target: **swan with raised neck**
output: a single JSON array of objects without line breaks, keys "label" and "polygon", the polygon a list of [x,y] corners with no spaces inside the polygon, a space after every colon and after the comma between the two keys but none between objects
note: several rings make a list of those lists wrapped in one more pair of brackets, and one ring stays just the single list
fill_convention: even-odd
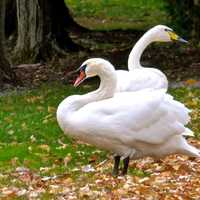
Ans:
[{"label": "swan with raised neck", "polygon": [[135,69],[140,68],[142,67],[140,63],[141,56],[147,46],[153,42],[165,42],[178,41],[182,42],[187,43],[187,41],[183,39],[179,36],[174,33],[172,29],[164,25],[159,25],[155,26],[146,32],[135,45],[131,51],[128,58],[128,67],[129,71],[131,71]]}]

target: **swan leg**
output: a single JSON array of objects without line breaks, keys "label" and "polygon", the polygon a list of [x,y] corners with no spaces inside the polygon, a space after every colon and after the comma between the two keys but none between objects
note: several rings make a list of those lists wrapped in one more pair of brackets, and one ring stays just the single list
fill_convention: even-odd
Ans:
[{"label": "swan leg", "polygon": [[122,170],[122,175],[126,175],[128,170],[129,163],[130,159],[129,157],[126,157],[123,161],[124,166]]},{"label": "swan leg", "polygon": [[114,159],[114,165],[112,173],[113,176],[117,176],[119,172],[120,156],[115,156]]}]

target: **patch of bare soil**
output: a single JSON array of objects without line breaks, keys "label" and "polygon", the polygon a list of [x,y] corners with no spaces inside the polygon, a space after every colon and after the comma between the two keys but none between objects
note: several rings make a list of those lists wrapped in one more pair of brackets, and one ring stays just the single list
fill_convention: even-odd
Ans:
[{"label": "patch of bare soil", "polygon": [[[107,59],[113,63],[116,68],[127,69],[127,62],[129,53],[136,42],[142,35],[144,31],[129,31],[117,30],[115,31],[86,31],[82,33],[77,32],[70,35],[74,42],[79,44],[84,47],[84,50],[77,52],[67,52],[65,57],[60,57],[56,56],[50,60],[52,61],[45,64],[40,63],[35,65],[24,65],[16,66],[15,70],[25,86],[36,86],[45,81],[58,80],[63,80],[64,77],[66,81],[73,79],[71,71],[79,67],[82,62],[87,59],[93,57],[101,57]],[[146,49],[142,57],[142,62],[146,65],[152,65],[162,70],[167,76],[170,81],[177,82],[184,81],[190,79],[199,80],[200,74],[200,48],[196,48],[191,44],[188,45],[175,43],[154,43]]]}]

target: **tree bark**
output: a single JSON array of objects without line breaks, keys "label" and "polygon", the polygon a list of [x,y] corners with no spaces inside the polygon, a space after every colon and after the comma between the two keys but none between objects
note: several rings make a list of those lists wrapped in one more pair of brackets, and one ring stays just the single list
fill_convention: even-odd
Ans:
[{"label": "tree bark", "polygon": [[5,26],[5,32],[6,38],[7,38],[14,33],[14,35],[17,31],[17,13],[16,4],[16,0],[6,0],[6,9]]},{"label": "tree bark", "polygon": [[5,0],[0,0],[0,84],[1,88],[2,86],[5,82],[13,83],[16,83],[16,78],[14,73],[11,68],[11,66],[9,62],[6,57],[4,48],[5,40]]},{"label": "tree bark", "polygon": [[41,60],[45,60],[49,57],[56,54],[65,54],[65,50],[79,50],[79,46],[72,41],[68,34],[67,30],[74,22],[69,13],[69,11],[65,5],[63,0],[28,0],[16,0],[17,4],[17,11],[18,31],[18,35],[17,44],[15,50],[16,57],[18,60],[18,62],[23,62],[27,61],[32,62],[37,62]]},{"label": "tree bark", "polygon": [[20,61],[26,60],[30,59],[28,58],[35,59],[34,54],[38,55],[38,51],[39,45],[42,41],[42,28],[44,23],[43,22],[42,14],[43,14],[40,6],[38,0],[28,0],[30,1],[24,0],[16,0],[17,4],[17,11],[18,31],[18,35],[16,47],[15,52],[16,50],[16,54],[20,59]]}]

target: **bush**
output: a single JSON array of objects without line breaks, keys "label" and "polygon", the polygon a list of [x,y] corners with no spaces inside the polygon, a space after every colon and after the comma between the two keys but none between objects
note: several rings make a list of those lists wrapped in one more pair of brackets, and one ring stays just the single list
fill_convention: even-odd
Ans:
[{"label": "bush", "polygon": [[196,0],[167,0],[166,3],[166,9],[169,14],[171,18],[172,27],[174,27],[177,31],[181,32],[184,36],[196,39],[199,39],[200,37],[200,1]]}]

